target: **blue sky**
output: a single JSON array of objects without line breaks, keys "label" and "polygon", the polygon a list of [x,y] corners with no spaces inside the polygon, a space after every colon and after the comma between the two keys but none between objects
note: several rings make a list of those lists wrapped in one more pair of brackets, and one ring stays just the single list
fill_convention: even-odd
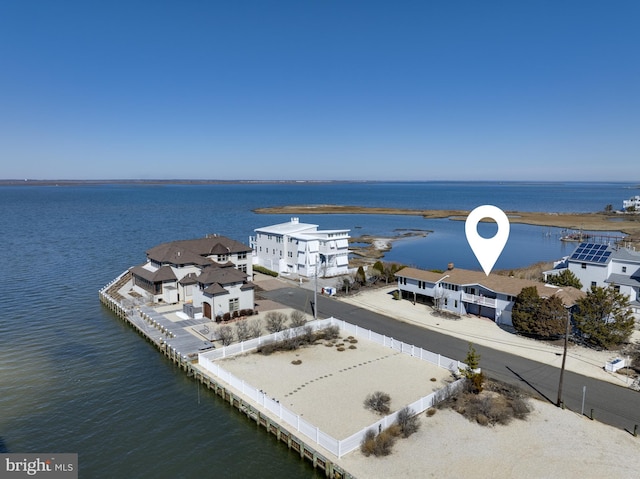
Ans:
[{"label": "blue sky", "polygon": [[212,1],[43,1],[5,0],[0,3],[0,178],[65,179],[211,179],[584,180],[637,181],[640,158],[640,4],[637,0],[603,1]]}]

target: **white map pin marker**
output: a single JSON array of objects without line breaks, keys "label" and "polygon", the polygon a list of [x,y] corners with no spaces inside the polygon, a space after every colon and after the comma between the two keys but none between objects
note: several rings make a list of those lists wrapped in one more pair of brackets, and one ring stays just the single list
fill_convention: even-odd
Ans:
[{"label": "white map pin marker", "polygon": [[[484,205],[476,208],[468,215],[465,225],[465,229],[467,240],[486,275],[488,276],[504,248],[508,239],[510,231],[510,224],[507,216],[502,210],[492,205]],[[494,220],[497,224],[498,230],[495,236],[491,238],[484,238],[477,233],[477,224],[484,218],[488,218]]]}]

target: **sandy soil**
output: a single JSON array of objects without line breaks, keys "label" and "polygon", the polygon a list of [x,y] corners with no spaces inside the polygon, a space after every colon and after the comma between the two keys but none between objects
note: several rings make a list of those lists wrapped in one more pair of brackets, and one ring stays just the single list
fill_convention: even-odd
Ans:
[{"label": "sandy soil", "polygon": [[640,438],[542,402],[530,400],[534,410],[525,421],[515,420],[507,426],[486,427],[472,423],[452,410],[440,410],[432,417],[421,414],[421,429],[408,439],[399,439],[394,447],[392,455],[385,457],[366,457],[356,450],[338,462],[356,476],[364,478],[383,477],[462,478],[570,478],[636,478],[640,469]]},{"label": "sandy soil", "polygon": [[[448,370],[360,338],[354,345],[343,339],[335,344],[345,344],[345,351],[338,351],[336,346],[328,347],[326,342],[289,352],[278,352],[267,356],[253,353],[221,360],[220,365],[233,374],[278,400],[290,410],[300,415],[336,439],[344,439],[377,421],[380,416],[364,408],[363,402],[367,395],[378,390],[388,393],[392,397],[391,410],[397,410],[442,387],[453,378]],[[301,360],[298,366],[291,363],[295,360]],[[355,349],[349,349],[352,344]]]}]

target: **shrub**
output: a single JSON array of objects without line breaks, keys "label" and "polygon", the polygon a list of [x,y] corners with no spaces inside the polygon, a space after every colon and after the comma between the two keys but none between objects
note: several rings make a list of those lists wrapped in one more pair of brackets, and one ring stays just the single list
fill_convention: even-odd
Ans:
[{"label": "shrub", "polygon": [[403,437],[406,438],[418,431],[420,425],[418,417],[415,412],[415,411],[408,407],[405,407],[397,413],[396,423]]},{"label": "shrub", "polygon": [[375,452],[375,442],[376,434],[373,429],[368,429],[365,433],[361,442],[360,449],[363,454],[368,457]]},{"label": "shrub", "polygon": [[227,312],[223,314],[223,321],[229,321],[231,318],[231,314],[228,312]]},{"label": "shrub", "polygon": [[218,330],[218,336],[223,346],[229,346],[233,341],[234,336],[232,328],[228,325],[223,325]]},{"label": "shrub", "polygon": [[259,353],[265,355],[269,355],[274,352],[278,349],[276,343],[274,342],[268,342],[259,346],[256,350]]},{"label": "shrub", "polygon": [[436,414],[437,410],[435,407],[431,407],[427,409],[426,414],[429,417],[431,417]]},{"label": "shrub", "polygon": [[391,399],[389,394],[380,391],[376,391],[366,397],[364,403],[364,407],[382,415],[389,413],[390,409],[390,403]]},{"label": "shrub", "polygon": [[249,328],[249,325],[246,320],[240,320],[242,321],[238,321],[235,325],[236,329],[236,335],[238,339],[238,341],[244,341],[250,338],[251,336]]},{"label": "shrub", "polygon": [[392,433],[388,430],[383,430],[375,439],[374,456],[386,456],[391,454],[393,446],[395,442],[395,438]]},{"label": "shrub", "polygon": [[251,322],[251,323],[249,327],[249,331],[252,338],[256,338],[260,336],[262,333],[262,322],[260,319],[256,319]]},{"label": "shrub", "polygon": [[341,346],[342,347],[337,347],[337,351],[341,351],[339,352],[345,351],[345,348]]},{"label": "shrub", "polygon": [[253,271],[259,272],[270,276],[277,277],[278,273],[259,265],[253,265]]},{"label": "shrub", "polygon": [[266,321],[266,329],[271,333],[282,331],[284,329],[284,325],[286,320],[286,316],[280,312],[272,311],[267,314],[265,319]]},{"label": "shrub", "polygon": [[339,337],[340,331],[339,327],[337,326],[329,326],[323,330],[324,338],[327,340],[337,339]]},{"label": "shrub", "polygon": [[291,361],[291,364],[295,365],[299,365],[302,364],[302,361],[298,359],[299,360],[295,360]]},{"label": "shrub", "polygon": [[313,328],[309,325],[305,325],[303,329],[302,339],[308,344],[312,344],[315,340],[315,336]]},{"label": "shrub", "polygon": [[357,348],[356,346],[352,344],[352,345],[349,346],[349,349],[357,349]]},{"label": "shrub", "polygon": [[303,312],[296,310],[295,310],[290,313],[289,319],[290,317],[290,324],[292,328],[296,328],[304,326],[307,322],[306,316]]}]

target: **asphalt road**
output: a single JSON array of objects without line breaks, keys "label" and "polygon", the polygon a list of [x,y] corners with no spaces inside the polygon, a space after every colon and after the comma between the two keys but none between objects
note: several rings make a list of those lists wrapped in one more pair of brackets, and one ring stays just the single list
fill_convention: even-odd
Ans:
[{"label": "asphalt road", "polygon": [[[625,430],[632,433],[636,424],[640,435],[640,393],[627,388],[581,375],[565,370],[563,385],[563,401],[566,407],[579,413],[583,410],[583,388],[586,387],[584,410],[585,416],[590,416],[593,409],[594,419]],[[469,343],[460,339],[435,332],[330,298],[318,295],[318,317],[323,318],[332,316],[375,331],[393,338],[463,362],[467,354]],[[516,385],[555,404],[558,396],[560,369],[498,350],[473,344],[476,350],[481,355],[480,366],[489,377]],[[284,288],[277,290],[259,293],[263,296],[289,307],[312,313],[313,292],[300,288]]]}]

